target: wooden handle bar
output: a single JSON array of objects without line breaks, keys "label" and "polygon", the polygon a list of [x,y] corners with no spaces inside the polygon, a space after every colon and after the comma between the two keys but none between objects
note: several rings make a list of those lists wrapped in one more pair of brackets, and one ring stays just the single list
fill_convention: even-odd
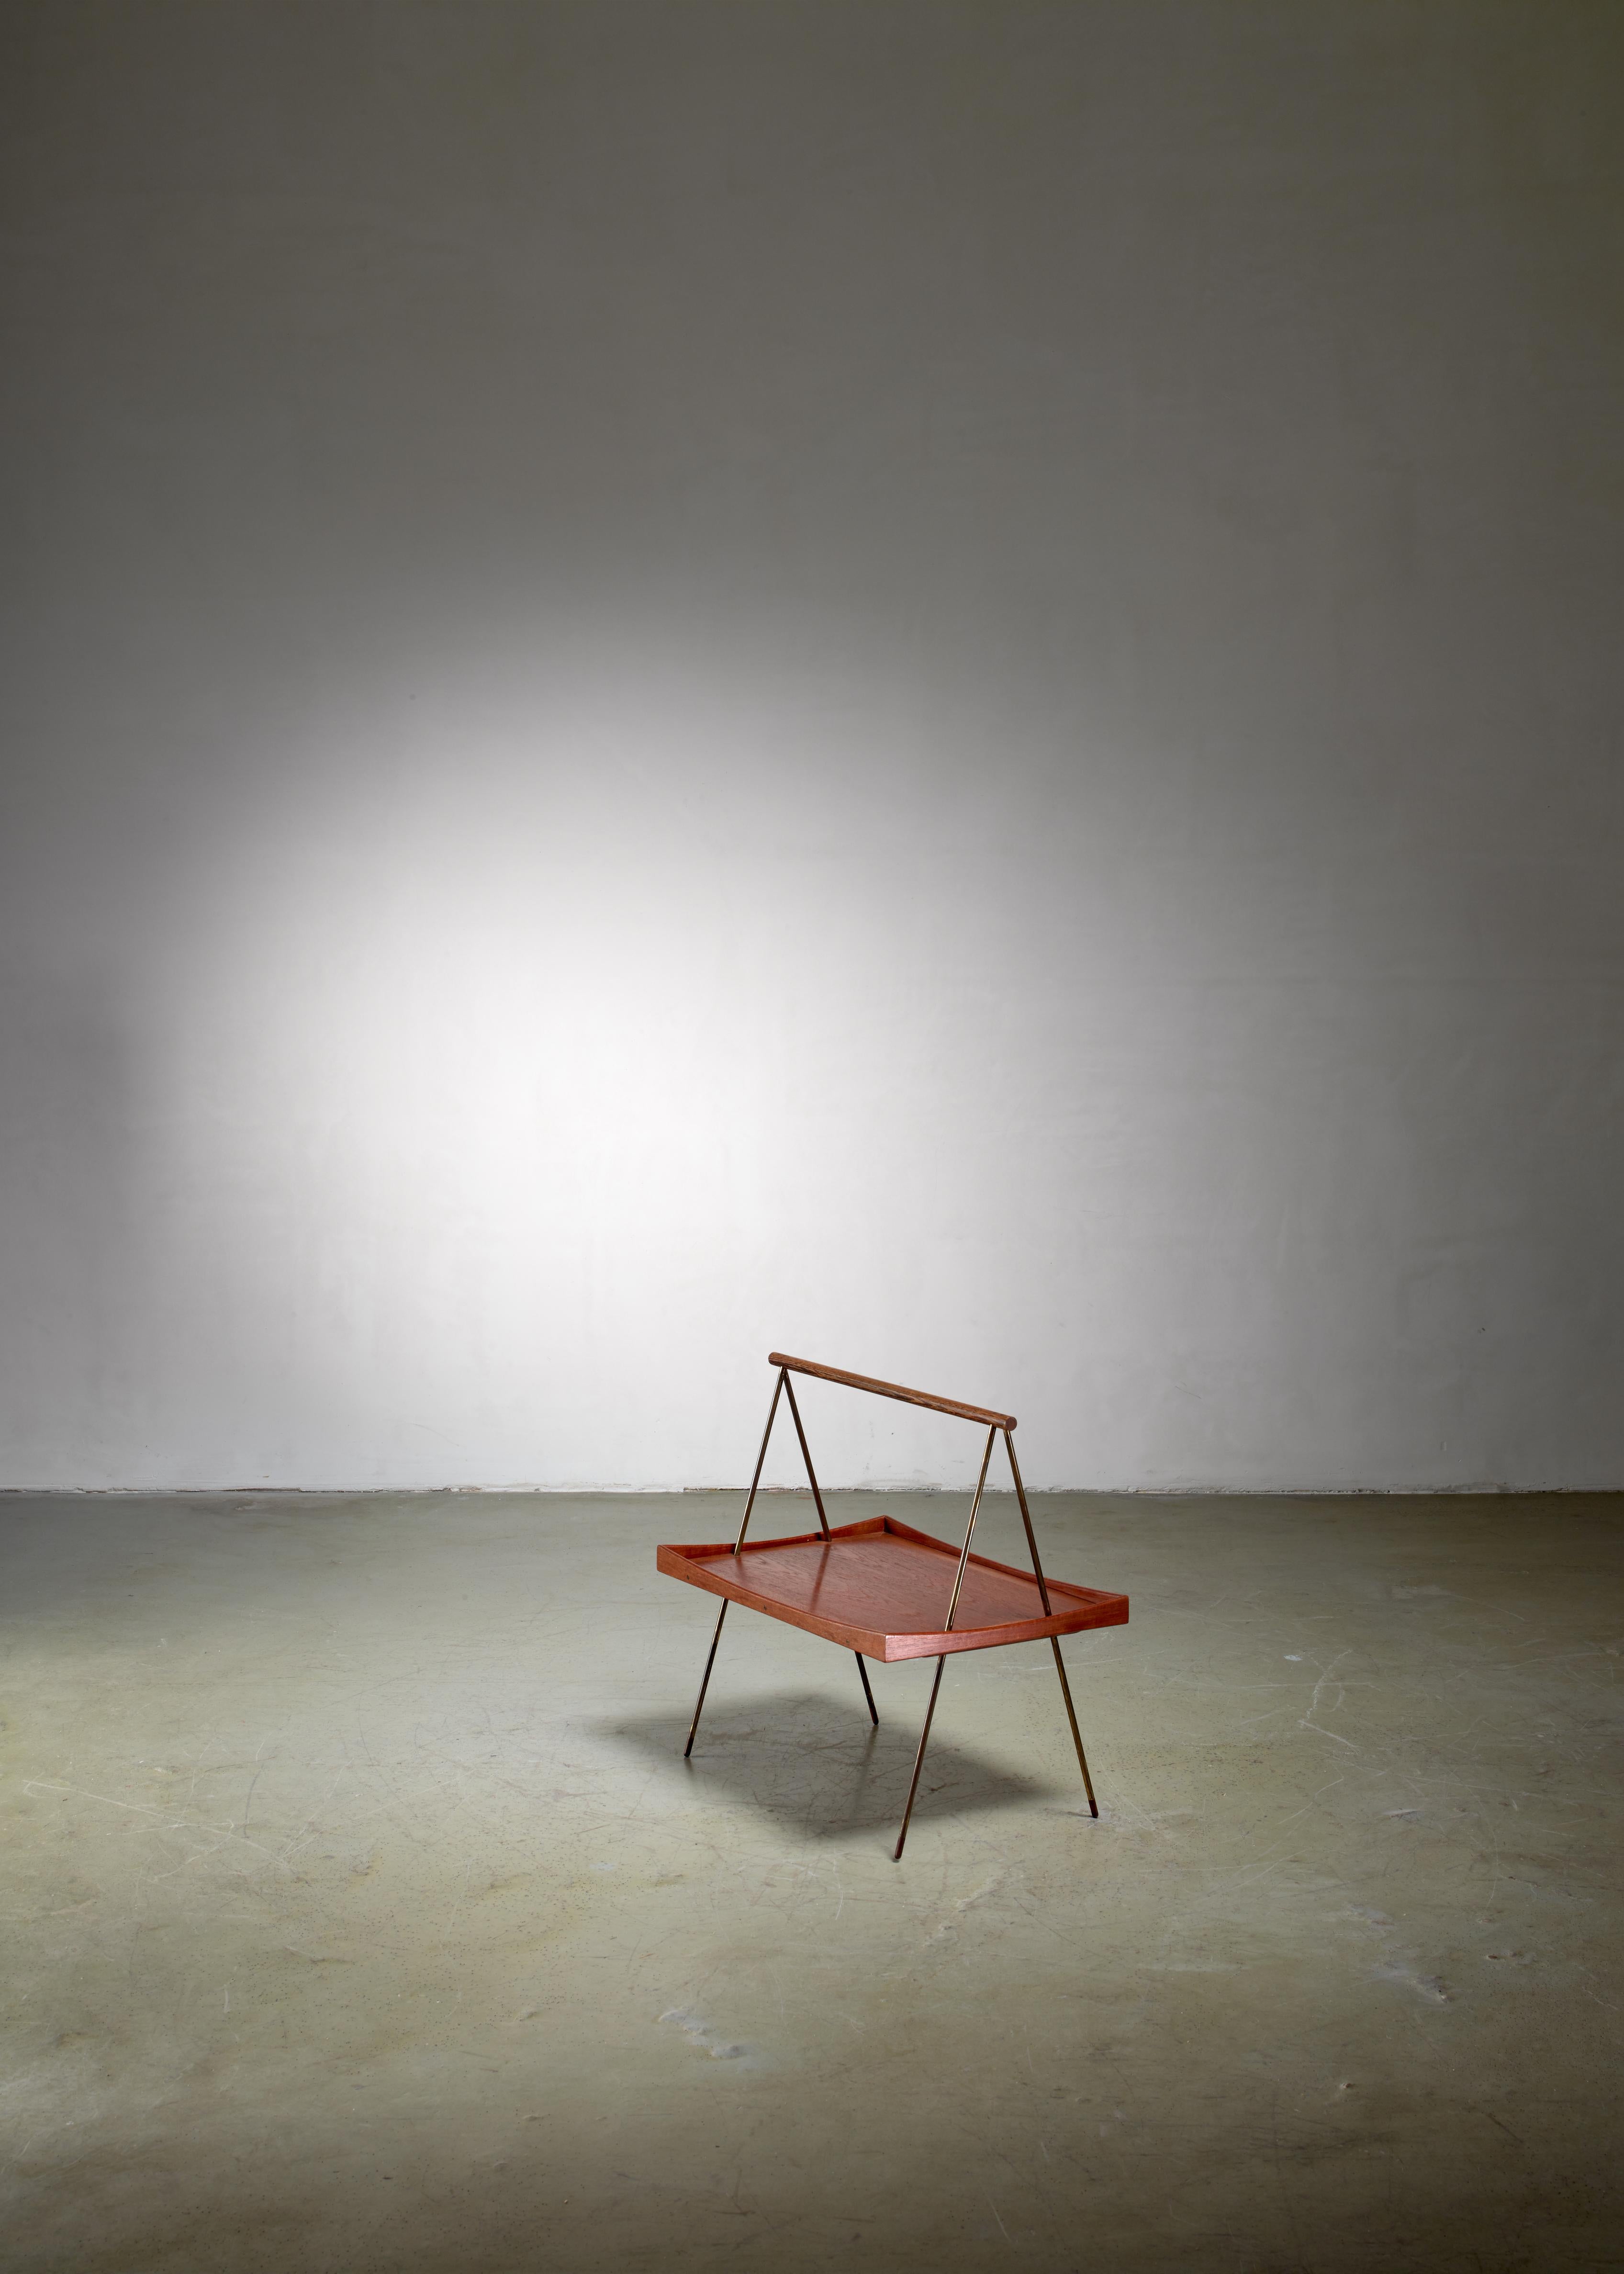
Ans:
[{"label": "wooden handle bar", "polygon": [[968,1419],[1001,1430],[1012,1430],[1017,1425],[1015,1417],[932,1394],[838,1369],[773,1351],[767,1359],[770,1365]]}]

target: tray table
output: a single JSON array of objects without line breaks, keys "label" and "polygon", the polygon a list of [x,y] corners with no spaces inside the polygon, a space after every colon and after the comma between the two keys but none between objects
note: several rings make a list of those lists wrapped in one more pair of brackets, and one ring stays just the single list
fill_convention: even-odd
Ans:
[{"label": "tray table", "polygon": [[[728,1605],[734,1601],[853,1651],[871,1721],[879,1720],[863,1660],[886,1663],[935,1655],[937,1665],[893,1861],[901,1858],[947,1655],[1044,1638],[1051,1646],[1092,1816],[1099,1814],[1059,1645],[1059,1637],[1128,1621],[1127,1596],[1045,1578],[1013,1444],[1014,1417],[773,1352],[768,1359],[778,1374],[740,1532],[733,1542],[658,1546],[658,1570],[723,1599],[684,1753],[691,1755]],[[988,1434],[966,1534],[960,1548],[885,1516],[830,1528],[790,1377],[797,1372],[985,1424]],[[816,1510],[819,1532],[747,1544],[745,1540],[780,1398],[786,1394]],[[1003,1436],[1032,1560],[1029,1572],[970,1552],[996,1438]]]}]

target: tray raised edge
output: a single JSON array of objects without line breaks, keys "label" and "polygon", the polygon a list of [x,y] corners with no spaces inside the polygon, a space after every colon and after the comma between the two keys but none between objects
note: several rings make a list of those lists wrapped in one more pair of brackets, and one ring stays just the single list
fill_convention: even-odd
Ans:
[{"label": "tray raised edge", "polygon": [[[885,1663],[1045,1638],[1129,1622],[1129,1600],[1124,1594],[1086,1588],[1045,1575],[1050,1598],[1067,1597],[1073,1607],[1046,1618],[1003,1622],[989,1627],[892,1632],[862,1627],[801,1609],[706,1568],[709,1560],[734,1555],[732,1541],[691,1545],[661,1544],[656,1550],[659,1571]],[[886,1532],[957,1562],[961,1549],[886,1516],[831,1529],[830,1540],[853,1539]],[[789,1547],[823,1544],[823,1534],[814,1532],[745,1543],[740,1560]],[[1021,1579],[1035,1589],[1033,1572],[971,1553],[969,1563]]]}]

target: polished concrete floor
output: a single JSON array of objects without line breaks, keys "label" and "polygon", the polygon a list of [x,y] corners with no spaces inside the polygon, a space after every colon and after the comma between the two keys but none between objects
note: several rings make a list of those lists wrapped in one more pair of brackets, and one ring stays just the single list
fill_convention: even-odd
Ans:
[{"label": "polished concrete floor", "polygon": [[[1624,2265],[1620,2048],[1624,2033],[1624,1889],[1619,1829],[1624,1502],[1606,1498],[1173,1502],[1046,1495],[1035,1509],[1050,1570],[1133,1595],[1132,1624],[1066,1645],[1103,1816],[1086,1816],[1049,1652],[1038,1645],[950,1661],[915,1825],[900,1866],[889,1855],[932,1668],[874,1668],[882,1728],[871,1739],[851,1658],[793,1630],[733,1611],[692,1765],[680,1747],[712,1620],[709,1599],[656,1576],[655,1541],[722,1536],[736,1499],[671,1498],[0,1499],[0,1891],[5,2022],[0,2080],[0,2257],[11,2274],[756,2267],[1586,2270]],[[902,1495],[836,1502],[951,1532],[959,1500]],[[984,1518],[988,1552],[1019,1556],[1007,1501]],[[768,1528],[804,1529],[806,1509],[769,1500]]]}]

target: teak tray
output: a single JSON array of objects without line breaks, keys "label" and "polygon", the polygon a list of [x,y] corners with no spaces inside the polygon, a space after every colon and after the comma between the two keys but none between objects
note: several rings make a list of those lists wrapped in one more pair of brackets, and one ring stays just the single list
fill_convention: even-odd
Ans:
[{"label": "teak tray", "polygon": [[[864,1660],[889,1662],[935,1655],[937,1664],[893,1861],[902,1856],[946,1657],[965,1651],[1047,1638],[1051,1648],[1091,1813],[1099,1814],[1059,1645],[1061,1635],[1126,1623],[1130,1608],[1125,1595],[1045,1579],[1013,1443],[1015,1416],[776,1352],[768,1354],[778,1374],[739,1533],[732,1544],[661,1545],[657,1551],[658,1570],[723,1599],[683,1754],[691,1756],[728,1606],[736,1602],[853,1650],[872,1723],[879,1721]],[[989,1431],[965,1540],[960,1550],[885,1516],[831,1530],[790,1378],[794,1372],[984,1424]],[[818,1518],[819,1532],[745,1545],[779,1399],[786,1395]],[[1003,1435],[1032,1562],[1031,1573],[970,1553],[995,1440]],[[955,1565],[950,1589],[945,1566]]]},{"label": "teak tray", "polygon": [[1047,1578],[1049,1608],[1046,1611],[1034,1575],[974,1554],[967,1560],[951,1630],[944,1626],[960,1549],[884,1516],[830,1531],[748,1544],[736,1553],[731,1543],[694,1546],[661,1545],[656,1553],[660,1571],[885,1663],[1049,1638],[1128,1621],[1127,1597]]}]

